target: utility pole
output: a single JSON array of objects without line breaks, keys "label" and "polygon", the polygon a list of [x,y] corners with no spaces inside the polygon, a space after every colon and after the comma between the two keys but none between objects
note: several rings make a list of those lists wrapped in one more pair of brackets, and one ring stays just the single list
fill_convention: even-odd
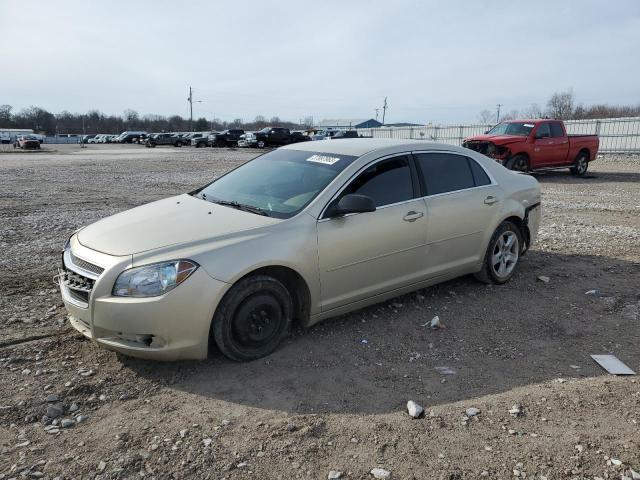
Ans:
[{"label": "utility pole", "polygon": [[386,111],[388,107],[387,101],[387,97],[385,97],[383,107],[383,111],[382,124],[384,125],[385,123]]},{"label": "utility pole", "polygon": [[190,105],[190,114],[189,131],[193,131],[192,125],[193,123],[193,101],[192,92],[192,88],[190,85],[189,90],[189,96],[187,100],[189,101]]},{"label": "utility pole", "polygon": [[379,115],[379,110],[380,110],[379,108],[375,108],[376,115],[375,118],[377,122]]},{"label": "utility pole", "polygon": [[497,106],[497,118],[496,123],[499,123],[500,119],[500,109],[503,104],[498,103]]}]

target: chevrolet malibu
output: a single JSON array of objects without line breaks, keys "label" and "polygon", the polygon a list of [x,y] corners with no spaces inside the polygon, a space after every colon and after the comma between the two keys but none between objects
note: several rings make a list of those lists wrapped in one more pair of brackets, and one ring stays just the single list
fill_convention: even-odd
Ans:
[{"label": "chevrolet malibu", "polygon": [[245,361],[265,356],[276,349],[295,321],[306,327],[327,318],[466,274],[473,274],[482,282],[503,284],[511,278],[521,257],[534,241],[540,220],[540,187],[533,177],[510,171],[482,154],[466,149],[434,143],[378,139],[348,139],[337,142],[310,142],[294,144],[266,153],[192,192],[160,200],[105,218],[74,233],[65,245],[58,281],[72,326],[100,346],[133,356],[163,360],[206,358],[210,346],[216,346],[229,359]]}]

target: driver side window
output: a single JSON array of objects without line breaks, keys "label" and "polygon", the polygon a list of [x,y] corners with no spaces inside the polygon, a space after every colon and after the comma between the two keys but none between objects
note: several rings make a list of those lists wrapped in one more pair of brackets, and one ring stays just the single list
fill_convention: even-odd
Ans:
[{"label": "driver side window", "polygon": [[547,123],[542,123],[538,128],[537,132],[536,133],[536,137],[537,139],[548,138],[550,137],[550,133],[549,124]]},{"label": "driver side window", "polygon": [[369,196],[374,200],[376,207],[380,207],[413,199],[414,197],[413,186],[409,162],[407,156],[402,156],[381,161],[368,168],[357,177],[343,192],[341,196],[349,194],[357,194]]}]

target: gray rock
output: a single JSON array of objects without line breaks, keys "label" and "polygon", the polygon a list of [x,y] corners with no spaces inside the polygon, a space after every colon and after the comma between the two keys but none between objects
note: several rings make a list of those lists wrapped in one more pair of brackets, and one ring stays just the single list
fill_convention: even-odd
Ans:
[{"label": "gray rock", "polygon": [[76,422],[79,423],[81,423],[89,419],[89,416],[85,415],[78,415],[76,418]]},{"label": "gray rock", "polygon": [[70,407],[69,408],[69,412],[75,412],[79,410],[79,406],[75,403],[72,403]]},{"label": "gray rock", "polygon": [[100,472],[104,471],[106,467],[106,463],[104,461],[100,461],[97,467],[97,470]]},{"label": "gray rock", "polygon": [[59,403],[52,403],[47,406],[46,415],[48,418],[53,419],[63,416],[64,410],[62,403],[57,402]]},{"label": "gray rock", "polygon": [[466,415],[469,417],[473,417],[479,414],[480,414],[480,409],[479,409],[475,407],[470,407],[465,410]]},{"label": "gray rock", "polygon": [[419,418],[424,412],[424,410],[422,406],[411,400],[410,399],[407,403],[407,410],[410,416],[414,418]]},{"label": "gray rock", "polygon": [[542,275],[537,277],[538,280],[544,283],[549,283],[550,279],[548,276],[544,276]]},{"label": "gray rock", "polygon": [[340,479],[343,477],[343,473],[339,471],[332,470],[328,473],[327,480],[335,480]]},{"label": "gray rock", "polygon": [[58,395],[54,394],[51,394],[46,397],[46,402],[51,403],[55,403],[59,401],[59,399]]},{"label": "gray rock", "polygon": [[387,470],[380,468],[373,468],[370,473],[376,479],[381,479],[385,480],[390,478],[391,476],[391,472]]},{"label": "gray rock", "polygon": [[74,420],[66,418],[64,419],[62,419],[60,424],[62,427],[63,428],[68,428],[74,425],[77,422],[74,422]]}]

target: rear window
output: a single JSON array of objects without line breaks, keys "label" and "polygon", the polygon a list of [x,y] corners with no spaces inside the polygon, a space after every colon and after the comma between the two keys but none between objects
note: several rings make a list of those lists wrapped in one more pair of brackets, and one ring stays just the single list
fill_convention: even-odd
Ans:
[{"label": "rear window", "polygon": [[[476,187],[476,180],[472,168],[477,169],[478,185],[483,185],[491,183],[486,174],[478,164],[464,156],[446,153],[422,153],[416,155],[416,158],[426,190],[426,194],[430,196],[450,192]],[[474,164],[475,168],[471,166],[470,162]]]}]

